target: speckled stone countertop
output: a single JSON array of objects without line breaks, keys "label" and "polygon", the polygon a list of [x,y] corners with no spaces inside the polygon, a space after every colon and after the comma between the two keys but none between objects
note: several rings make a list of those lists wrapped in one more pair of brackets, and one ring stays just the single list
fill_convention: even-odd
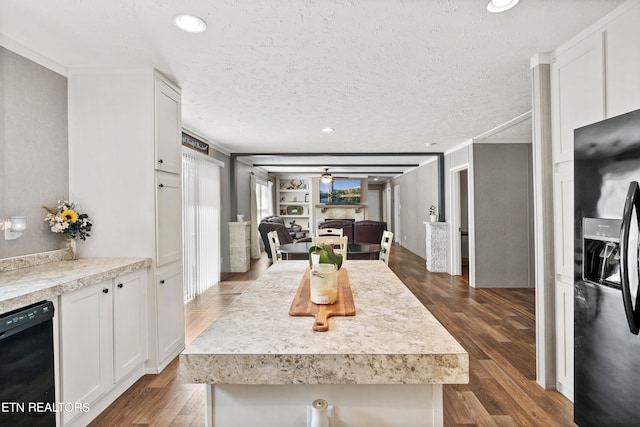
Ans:
[{"label": "speckled stone countertop", "polygon": [[343,268],[347,268],[357,314],[352,317],[333,317],[329,319],[329,332],[312,331],[313,317],[292,317],[288,311],[308,261],[282,261],[274,264],[254,283],[214,322],[186,348],[180,357],[180,375],[183,382],[213,384],[443,384],[468,383],[468,354],[462,347],[405,286],[383,261],[347,261]]},{"label": "speckled stone countertop", "polygon": [[75,260],[58,260],[15,269],[0,270],[0,314],[43,300],[90,285],[150,266],[152,261],[147,258],[82,258]]}]

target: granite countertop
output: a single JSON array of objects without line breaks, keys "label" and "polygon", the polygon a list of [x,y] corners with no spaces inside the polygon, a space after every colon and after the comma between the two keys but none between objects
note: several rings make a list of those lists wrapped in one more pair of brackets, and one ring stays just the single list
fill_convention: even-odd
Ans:
[{"label": "granite countertop", "polygon": [[[68,292],[150,266],[152,260],[148,258],[81,258],[76,260],[50,260],[21,268],[0,270],[0,314]],[[8,260],[17,263],[22,262],[19,258]],[[7,265],[7,260],[2,261]]]},{"label": "granite countertop", "polygon": [[180,376],[184,382],[212,384],[443,384],[468,383],[468,354],[462,347],[405,286],[383,261],[347,261],[343,268],[347,268],[357,313],[352,317],[333,317],[329,319],[329,332],[312,331],[313,317],[294,317],[287,314],[308,261],[285,261],[275,263],[254,283],[214,322],[184,350],[180,357]]}]

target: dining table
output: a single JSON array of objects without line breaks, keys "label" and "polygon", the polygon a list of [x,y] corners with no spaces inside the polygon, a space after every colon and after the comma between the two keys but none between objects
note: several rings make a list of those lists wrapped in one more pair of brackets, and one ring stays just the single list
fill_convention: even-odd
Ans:
[{"label": "dining table", "polygon": [[[381,244],[369,243],[361,243],[356,242],[347,244],[347,259],[352,260],[375,260],[379,259],[379,254],[381,250]],[[277,252],[282,254],[284,260],[303,260],[308,259],[308,255],[309,249],[313,246],[313,242],[297,242],[293,243],[282,244],[277,250]]]}]

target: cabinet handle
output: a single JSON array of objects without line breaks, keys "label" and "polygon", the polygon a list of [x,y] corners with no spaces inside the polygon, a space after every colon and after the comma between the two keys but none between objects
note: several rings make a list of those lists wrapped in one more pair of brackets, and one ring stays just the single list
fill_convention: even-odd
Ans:
[{"label": "cabinet handle", "polygon": [[123,289],[123,283],[120,283],[116,286],[121,289],[122,287]]},{"label": "cabinet handle", "polygon": [[159,184],[159,187],[162,188],[165,186],[163,184]]},{"label": "cabinet handle", "polygon": [[158,162],[158,163],[162,164],[163,163],[163,159],[159,159]]},{"label": "cabinet handle", "polygon": [[101,291],[106,294],[110,291],[108,290],[110,289],[106,288]]},{"label": "cabinet handle", "polygon": [[163,284],[165,283],[165,280],[160,280],[160,283]]}]

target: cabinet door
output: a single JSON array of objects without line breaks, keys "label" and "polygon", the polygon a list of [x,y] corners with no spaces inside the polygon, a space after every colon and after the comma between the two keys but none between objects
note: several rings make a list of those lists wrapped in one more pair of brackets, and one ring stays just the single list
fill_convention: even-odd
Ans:
[{"label": "cabinet door", "polygon": [[182,276],[182,269],[180,264],[179,264],[158,272],[156,286],[156,302],[158,357],[160,364],[164,363],[168,357],[172,356],[177,350],[184,348],[185,333],[184,328],[184,310]]},{"label": "cabinet door", "polygon": [[577,44],[561,54],[556,58],[551,66],[551,86],[553,130],[553,157],[554,163],[573,160],[573,133],[576,128],[604,119],[604,93],[603,48],[602,33],[596,33]]},{"label": "cabinet door", "polygon": [[640,38],[640,3],[607,26],[606,33],[606,53],[607,70],[606,74],[607,88],[607,117],[611,117],[635,110],[640,108],[640,50],[637,45]]},{"label": "cabinet door", "polygon": [[181,178],[179,175],[170,174],[163,172],[156,172],[156,264],[160,266],[182,259],[182,201]]},{"label": "cabinet door", "polygon": [[114,379],[116,383],[147,359],[146,345],[147,341],[146,332],[146,270],[119,277],[114,280],[113,294],[114,360]]},{"label": "cabinet door", "polygon": [[573,162],[566,162],[556,166],[557,172],[554,173],[554,227],[555,225],[554,240],[555,264],[556,275],[567,282],[571,282],[574,275],[574,260],[575,256],[574,247],[575,224],[574,217],[574,185]]},{"label": "cabinet door", "polygon": [[557,389],[568,398],[573,401],[574,389],[573,391],[574,378],[574,285],[559,281],[556,281],[556,322],[560,327],[556,328],[557,334],[556,342],[557,384]]},{"label": "cabinet door", "polygon": [[[110,281],[85,287],[70,293],[62,295],[60,299],[61,375],[61,402],[81,402],[90,403],[110,389],[113,382],[112,371],[112,290]],[[65,424],[78,413],[63,413]]]},{"label": "cabinet door", "polygon": [[181,95],[164,82],[156,78],[155,81],[155,151],[156,169],[173,173],[180,174],[181,170]]}]

